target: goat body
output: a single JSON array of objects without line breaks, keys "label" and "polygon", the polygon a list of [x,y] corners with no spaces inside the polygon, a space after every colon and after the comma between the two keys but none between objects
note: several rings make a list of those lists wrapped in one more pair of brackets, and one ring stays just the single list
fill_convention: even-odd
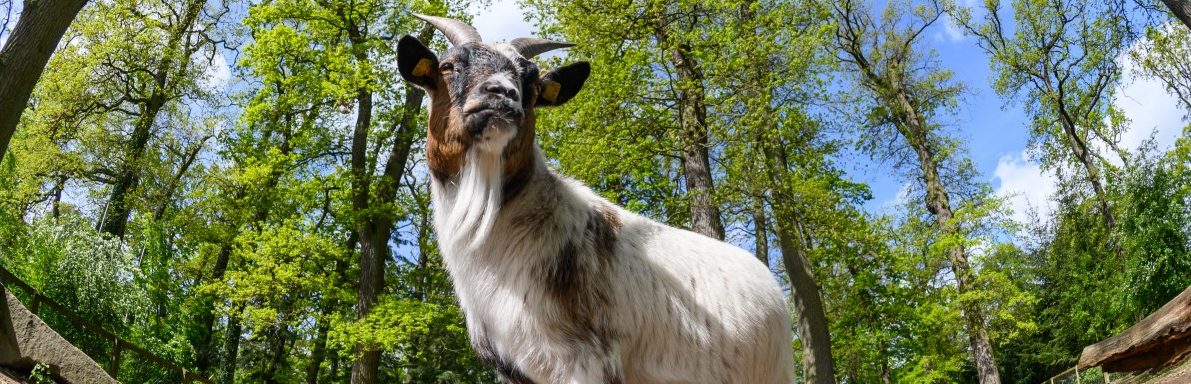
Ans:
[{"label": "goat body", "polygon": [[447,182],[437,179],[431,182],[436,229],[472,341],[480,357],[491,364],[511,383],[791,383],[793,375],[790,322],[783,295],[769,270],[745,250],[689,231],[672,228],[625,210],[600,197],[581,184],[551,171],[535,146],[531,174],[508,201],[499,195],[509,187],[500,180],[501,156],[472,151],[460,177]]}]

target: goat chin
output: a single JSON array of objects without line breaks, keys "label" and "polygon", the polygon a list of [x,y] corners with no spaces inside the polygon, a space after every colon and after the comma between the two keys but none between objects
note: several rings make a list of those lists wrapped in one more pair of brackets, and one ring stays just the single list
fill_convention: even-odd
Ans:
[{"label": "goat chin", "polygon": [[481,247],[492,230],[501,202],[501,193],[503,161],[500,153],[474,147],[467,153],[467,159],[457,178],[447,187],[433,195],[435,201],[434,220],[444,253],[451,254],[469,254]]}]

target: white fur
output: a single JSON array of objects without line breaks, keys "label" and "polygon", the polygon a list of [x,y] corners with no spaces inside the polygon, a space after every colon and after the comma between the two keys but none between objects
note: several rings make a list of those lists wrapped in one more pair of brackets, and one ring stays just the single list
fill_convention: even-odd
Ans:
[{"label": "white fur", "polygon": [[[743,249],[684,230],[671,228],[612,205],[581,184],[549,171],[540,153],[535,148],[536,172],[519,196],[501,208],[499,155],[494,158],[485,151],[471,151],[459,179],[444,185],[435,179],[432,184],[436,232],[474,343],[489,341],[492,352],[508,360],[535,383],[604,384],[617,375],[625,383],[722,383],[785,384],[793,382],[791,326],[784,298],[770,271]],[[568,311],[573,311],[575,303],[560,302],[551,293],[542,268],[556,261],[563,243],[593,244],[584,238],[594,207],[608,207],[619,221],[611,261],[601,264],[586,246],[577,259],[589,271],[609,279],[598,288],[608,300],[595,310],[607,317],[608,343],[593,347],[587,340],[565,332]]]},{"label": "white fur", "polygon": [[436,183],[432,186],[432,194],[435,205],[434,218],[440,244],[444,254],[467,254],[480,246],[491,231],[501,203],[501,172],[503,168],[503,162],[499,151],[494,152],[477,146],[472,148],[466,161],[459,175],[450,186],[443,188]]}]

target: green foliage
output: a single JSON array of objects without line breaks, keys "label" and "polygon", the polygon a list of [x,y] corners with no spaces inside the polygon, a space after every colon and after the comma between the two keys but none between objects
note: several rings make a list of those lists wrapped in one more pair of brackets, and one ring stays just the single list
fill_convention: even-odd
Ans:
[{"label": "green foliage", "polygon": [[[753,249],[783,280],[788,249],[804,252],[824,302],[838,382],[971,383],[977,380],[962,308],[980,308],[1004,382],[1034,384],[1072,365],[1083,346],[1119,332],[1191,284],[1191,130],[1168,153],[1115,147],[1128,122],[1112,102],[1126,56],[1190,107],[1187,31],[1154,19],[1145,24],[1116,1],[1021,0],[983,2],[983,12],[931,1],[858,2],[698,0],[664,2],[524,0],[546,36],[579,43],[562,57],[540,61],[545,70],[565,61],[589,60],[594,70],[581,95],[562,107],[538,111],[538,140],[552,166],[630,209],[675,226],[689,226],[691,214],[682,156],[690,147],[681,123],[693,105],[703,112],[713,191],[730,242]],[[398,137],[408,87],[395,72],[394,37],[424,31],[411,12],[466,18],[484,2],[282,1],[239,3],[117,0],[90,4],[77,19],[44,73],[11,147],[0,163],[0,263],[55,300],[156,355],[228,382],[348,382],[356,345],[381,352],[381,382],[488,383],[496,376],[475,356],[436,243],[423,156],[424,114],[416,114],[412,135]],[[962,113],[964,87],[915,36],[916,27],[937,28],[944,16],[953,17],[988,52],[996,93],[1027,106],[1032,155],[1061,181],[1054,213],[1033,223],[1011,223],[1004,202],[994,196],[947,120]],[[361,221],[392,220],[380,302],[361,319],[357,306]],[[844,165],[867,161],[866,154],[910,182],[909,193],[892,210],[864,211],[872,192]],[[372,123],[364,132],[368,207],[356,207],[350,161],[360,90],[373,93]],[[135,174],[128,231],[119,239],[97,232],[117,176]],[[840,46],[840,4],[885,7],[858,20],[857,45],[871,74]],[[111,344],[44,310],[45,321],[98,360],[106,362]],[[119,379],[125,382],[177,382],[177,375],[125,354]],[[930,189],[923,164],[934,164],[954,215],[942,222],[922,204]],[[155,93],[164,99],[138,161],[129,154],[130,136]],[[414,141],[402,177],[388,188],[381,174],[390,150],[406,139]],[[950,251],[963,248],[971,264],[971,286],[960,292]],[[228,89],[211,84],[209,76],[225,56],[237,78]],[[202,7],[191,28],[178,27],[188,5]],[[1089,143],[1088,163],[1081,162],[1071,137]],[[1101,201],[1118,217],[1113,227],[1104,220]],[[678,69],[676,53],[693,66],[695,75]],[[1088,188],[1094,178],[1105,190]]]},{"label": "green foliage", "polygon": [[54,384],[56,383],[50,374],[49,370],[49,366],[41,363],[37,363],[30,372],[29,381],[34,384]]},{"label": "green foliage", "polygon": [[1126,291],[1136,316],[1144,315],[1156,309],[1191,285],[1191,217],[1191,173],[1186,172],[1187,158],[1179,158],[1178,152],[1157,158],[1148,158],[1144,152],[1138,156],[1137,165],[1124,179],[1119,205],[1123,216],[1119,228],[1122,242],[1121,246],[1129,261],[1125,269]]}]

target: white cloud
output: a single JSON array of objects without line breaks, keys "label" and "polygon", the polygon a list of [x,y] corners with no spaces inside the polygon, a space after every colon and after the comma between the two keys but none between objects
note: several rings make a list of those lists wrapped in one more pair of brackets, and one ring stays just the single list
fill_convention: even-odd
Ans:
[{"label": "white cloud", "polygon": [[944,16],[944,36],[951,42],[958,42],[962,40],[966,37],[963,30],[955,21],[951,16]]},{"label": "white cloud", "polygon": [[[486,42],[496,42],[507,41],[520,37],[526,37],[539,36],[539,32],[526,18],[529,14],[516,0],[495,0],[487,8],[475,4],[467,11],[477,16],[472,19],[472,26],[476,28]],[[540,60],[567,55],[565,50],[557,50],[539,56]]]},{"label": "white cloud", "polygon": [[201,82],[204,87],[217,92],[221,92],[227,89],[231,79],[231,69],[222,52],[218,52],[213,59],[208,65],[207,58],[200,54],[195,55],[194,60],[200,65],[204,66],[205,72]]},{"label": "white cloud", "polygon": [[895,210],[909,202],[912,196],[913,191],[912,186],[909,182],[904,182],[898,189],[895,196],[884,201],[880,205],[880,209],[886,211],[891,211]]},{"label": "white cloud", "polygon": [[530,23],[525,20],[526,13],[515,0],[494,0],[489,7],[474,5],[468,11],[476,16],[472,19],[472,24],[482,36],[485,41],[492,42],[506,41],[516,38],[536,35],[536,31]]},{"label": "white cloud", "polygon": [[1013,211],[1012,218],[1021,223],[1029,222],[1031,211],[1035,211],[1041,217],[1050,217],[1054,209],[1054,204],[1051,199],[1056,191],[1056,180],[1052,174],[1044,173],[1038,164],[1028,160],[1022,152],[1000,157],[994,173],[994,178],[1000,181],[996,191],[996,195],[1007,199],[1009,208]]},{"label": "white cloud", "polygon": [[[950,42],[959,42],[967,38],[964,30],[949,13],[942,15],[943,29],[942,33],[936,33],[935,37],[940,40],[944,40]],[[978,4],[978,0],[959,0],[957,5],[961,8],[967,9],[973,20],[979,20],[984,14],[984,8]]]}]

